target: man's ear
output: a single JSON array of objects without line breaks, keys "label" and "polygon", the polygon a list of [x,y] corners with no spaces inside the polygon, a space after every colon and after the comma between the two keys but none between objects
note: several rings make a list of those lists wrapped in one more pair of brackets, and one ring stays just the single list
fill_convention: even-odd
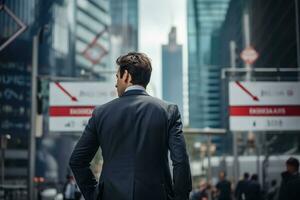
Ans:
[{"label": "man's ear", "polygon": [[132,78],[130,72],[129,74],[128,70],[125,70],[124,75],[123,74],[125,82],[127,83],[131,83]]},{"label": "man's ear", "polygon": [[123,80],[126,82],[127,77],[128,75],[127,76],[128,72],[127,70],[124,70],[123,74],[121,78]]},{"label": "man's ear", "polygon": [[130,73],[128,71],[128,80],[127,78],[129,84],[130,82],[131,84],[132,78],[132,77]]}]

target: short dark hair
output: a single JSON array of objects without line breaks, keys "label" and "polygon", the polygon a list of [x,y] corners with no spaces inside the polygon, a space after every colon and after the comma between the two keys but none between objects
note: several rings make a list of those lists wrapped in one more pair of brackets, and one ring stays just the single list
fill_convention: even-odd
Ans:
[{"label": "short dark hair", "polygon": [[135,52],[131,52],[127,54],[120,56],[116,61],[120,68],[119,68],[121,79],[126,69],[132,78],[132,84],[136,84],[141,85],[145,87],[147,86],[150,80],[152,69],[151,62],[149,58],[148,58],[146,54]]},{"label": "short dark hair", "polygon": [[298,172],[299,169],[299,160],[297,158],[291,157],[286,161],[286,162],[287,165],[294,166]]},{"label": "short dark hair", "polygon": [[251,176],[251,180],[257,181],[258,179],[258,175],[256,174],[254,174]]},{"label": "short dark hair", "polygon": [[250,175],[248,174],[250,173],[246,172],[244,174],[244,178],[247,179],[248,179]]}]

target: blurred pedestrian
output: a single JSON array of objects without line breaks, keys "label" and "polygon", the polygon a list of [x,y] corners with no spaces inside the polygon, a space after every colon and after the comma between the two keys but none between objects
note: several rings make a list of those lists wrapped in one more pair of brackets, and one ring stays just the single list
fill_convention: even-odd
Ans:
[{"label": "blurred pedestrian", "polygon": [[[82,194],[86,200],[96,199],[107,200],[129,199],[146,200],[154,200],[168,198],[179,200],[188,200],[192,188],[191,175],[189,161],[182,129],[183,127],[179,110],[177,105],[152,97],[146,92],[146,88],[150,80],[152,68],[150,59],[143,53],[132,52],[119,57],[116,61],[118,68],[116,76],[116,87],[119,97],[107,103],[95,108],[89,121],[70,158],[70,165]],[[90,163],[95,155],[100,146],[103,157],[103,166],[99,181],[98,183],[90,168]],[[173,177],[171,176],[168,157],[169,153],[173,166]]]},{"label": "blurred pedestrian", "polygon": [[216,186],[216,192],[217,200],[231,200],[231,184],[228,180],[227,181],[225,171],[224,173],[223,171],[219,173],[219,181]]},{"label": "blurred pedestrian", "polygon": [[75,181],[74,176],[70,175],[67,175],[67,180],[63,188],[63,194],[64,200],[79,200],[81,196],[81,194]]},{"label": "blurred pedestrian", "polygon": [[262,200],[262,195],[261,186],[258,181],[258,177],[257,174],[253,174],[249,182],[246,187],[245,196],[245,200]]},{"label": "blurred pedestrian", "polygon": [[279,192],[279,196],[278,200],[299,200],[300,198],[300,185],[299,166],[299,160],[293,157],[290,157],[286,162],[286,171],[281,174],[282,178],[281,184]]},{"label": "blurred pedestrian", "polygon": [[199,184],[199,189],[192,194],[191,199],[192,200],[208,200],[208,190],[207,192],[208,186],[205,180],[201,180]]},{"label": "blurred pedestrian", "polygon": [[271,182],[271,186],[269,190],[268,191],[267,196],[267,200],[277,200],[278,190],[277,182],[276,180],[272,180]]},{"label": "blurred pedestrian", "polygon": [[250,175],[249,174],[248,172],[245,172],[242,180],[240,180],[237,184],[235,191],[235,196],[236,200],[245,200],[245,195],[246,189],[250,181],[249,180]]}]

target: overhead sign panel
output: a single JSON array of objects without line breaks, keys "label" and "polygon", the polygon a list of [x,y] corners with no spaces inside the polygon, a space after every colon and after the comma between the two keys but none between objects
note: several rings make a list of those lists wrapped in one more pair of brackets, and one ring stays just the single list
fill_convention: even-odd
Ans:
[{"label": "overhead sign panel", "polygon": [[243,82],[235,81],[233,82],[229,82],[229,106],[230,128],[233,131],[269,131],[300,130],[300,82]]},{"label": "overhead sign panel", "polygon": [[113,84],[100,82],[51,82],[50,85],[50,98],[49,102],[50,106],[49,111],[49,130],[53,132],[81,132],[84,128],[93,111],[96,106],[104,104],[117,97],[117,94]]}]

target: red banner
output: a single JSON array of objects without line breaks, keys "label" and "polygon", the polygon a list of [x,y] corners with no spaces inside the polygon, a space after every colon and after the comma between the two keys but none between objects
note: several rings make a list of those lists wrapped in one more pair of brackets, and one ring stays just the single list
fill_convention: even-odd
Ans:
[{"label": "red banner", "polygon": [[84,117],[91,116],[93,111],[95,107],[96,106],[51,106],[49,110],[49,115],[53,117]]},{"label": "red banner", "polygon": [[230,116],[300,116],[300,105],[297,105],[293,106],[230,106],[229,111]]}]

